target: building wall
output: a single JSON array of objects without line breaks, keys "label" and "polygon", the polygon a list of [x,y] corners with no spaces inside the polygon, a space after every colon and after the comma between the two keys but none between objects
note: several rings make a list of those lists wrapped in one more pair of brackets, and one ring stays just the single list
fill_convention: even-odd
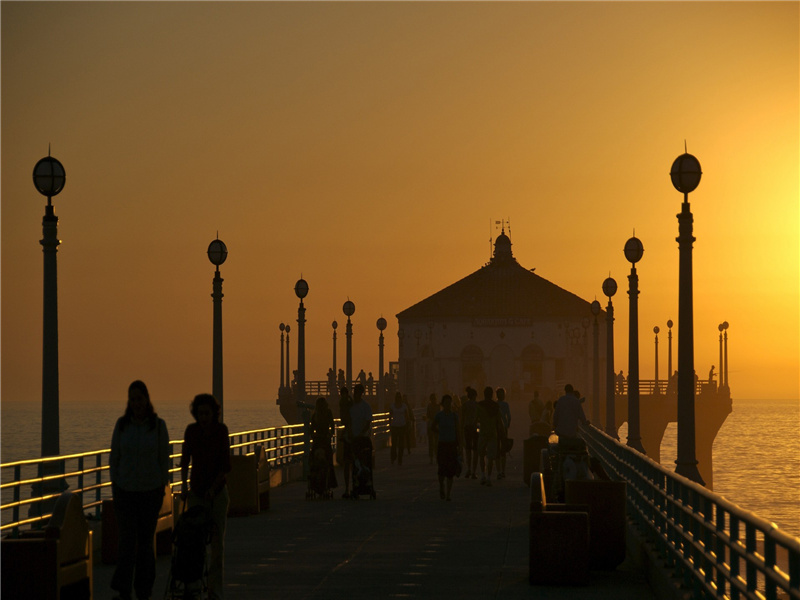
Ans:
[{"label": "building wall", "polygon": [[[565,383],[570,382],[588,398],[592,392],[592,367],[593,333],[591,324],[584,329],[582,317],[559,322],[533,322],[529,320],[481,319],[467,321],[443,320],[437,322],[404,320],[399,323],[399,388],[414,406],[425,405],[429,394],[457,393],[463,395],[465,386],[470,385],[481,391],[484,386],[505,387],[511,400],[529,401],[535,389],[543,400],[555,399],[561,392]],[[605,323],[601,321],[599,329],[600,397],[605,396]]]}]

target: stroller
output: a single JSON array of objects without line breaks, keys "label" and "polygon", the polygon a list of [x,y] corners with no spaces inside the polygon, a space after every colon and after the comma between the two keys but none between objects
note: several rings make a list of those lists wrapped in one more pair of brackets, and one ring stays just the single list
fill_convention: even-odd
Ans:
[{"label": "stroller", "polygon": [[326,499],[330,499],[334,496],[332,489],[338,486],[333,463],[333,452],[330,444],[330,440],[320,439],[322,440],[314,440],[310,456],[308,487],[306,494],[306,499],[311,500],[315,498]]},{"label": "stroller", "polygon": [[376,499],[376,495],[373,476],[374,472],[373,449],[371,438],[366,437],[356,437],[352,443],[353,458],[352,471],[352,487],[351,498],[357,499],[359,495],[369,495],[373,500]]},{"label": "stroller", "polygon": [[206,558],[206,550],[211,538],[212,521],[210,511],[202,505],[196,505],[182,513],[174,529],[171,566],[164,600],[199,600],[208,597],[208,568]]}]

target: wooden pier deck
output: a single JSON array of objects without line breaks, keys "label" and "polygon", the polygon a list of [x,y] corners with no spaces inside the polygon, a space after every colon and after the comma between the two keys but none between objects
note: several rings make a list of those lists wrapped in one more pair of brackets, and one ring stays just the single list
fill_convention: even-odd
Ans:
[{"label": "wooden pier deck", "polygon": [[[533,587],[528,584],[528,488],[523,484],[521,448],[515,448],[508,462],[506,479],[492,482],[492,487],[481,486],[478,480],[455,479],[452,502],[440,500],[435,466],[429,465],[426,448],[416,447],[400,467],[389,465],[389,449],[377,451],[375,480],[377,499],[342,500],[343,478],[338,468],[339,487],[333,500],[305,501],[305,482],[293,482],[271,490],[271,510],[254,516],[229,518],[226,539],[226,600],[280,600],[408,598],[458,598],[549,599],[644,599],[655,598],[644,577],[627,560],[614,572],[592,572],[589,587]],[[94,598],[101,600],[113,597],[109,585],[114,568],[97,562],[94,569]],[[153,600],[163,597],[169,571],[169,557],[159,557]]]}]

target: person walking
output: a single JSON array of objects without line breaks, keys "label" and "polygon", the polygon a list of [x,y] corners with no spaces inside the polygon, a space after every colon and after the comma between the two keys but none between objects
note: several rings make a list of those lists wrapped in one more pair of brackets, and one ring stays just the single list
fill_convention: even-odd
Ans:
[{"label": "person walking", "polygon": [[467,386],[466,391],[467,397],[462,406],[461,417],[461,421],[463,428],[463,444],[465,449],[466,469],[465,478],[477,479],[478,451],[477,453],[478,437],[477,412],[477,392],[474,388]]},{"label": "person walking", "polygon": [[312,441],[311,453],[313,457],[324,457],[323,461],[319,461],[315,458],[312,462],[312,469],[318,469],[319,481],[325,483],[320,488],[323,493],[338,486],[333,464],[332,439],[335,429],[334,417],[325,397],[319,396],[316,401],[315,408],[310,420],[310,433]]},{"label": "person walking", "polygon": [[444,395],[442,399],[442,410],[435,415],[432,427],[438,437],[437,450],[438,476],[440,489],[440,498],[447,501],[451,501],[451,493],[453,482],[453,477],[458,475],[459,471],[460,443],[460,427],[458,413],[452,411],[452,399],[450,395]]},{"label": "person walking", "polygon": [[499,412],[498,447],[497,460],[497,480],[505,479],[505,471],[507,452],[509,449],[509,438],[508,433],[510,429],[511,417],[510,407],[505,398],[506,394],[504,387],[499,387],[496,391],[497,404]]},{"label": "person walking", "polygon": [[[180,464],[183,496],[187,503],[187,510],[198,505],[205,506],[212,520],[211,553],[208,576],[209,590],[209,600],[224,600],[224,540],[229,502],[229,495],[225,476],[231,471],[229,434],[227,426],[219,421],[220,405],[212,394],[198,394],[190,405],[190,412],[196,421],[186,427]],[[191,479],[188,471],[191,464]]]},{"label": "person walking", "polygon": [[159,513],[169,480],[169,436],[165,422],[155,413],[147,387],[142,381],[136,380],[129,385],[127,406],[124,415],[117,420],[112,436],[109,466],[115,515],[119,532],[117,564],[111,582],[111,589],[117,592],[114,600],[131,600],[133,591],[139,600],[151,599],[156,572],[156,562],[153,542]]},{"label": "person walking", "polygon": [[408,407],[404,404],[401,392],[396,392],[394,402],[390,408],[391,455],[390,456],[392,466],[397,462],[398,466],[402,466],[405,444],[407,435],[408,417]]},{"label": "person walking", "polygon": [[351,416],[350,412],[353,402],[349,394],[347,387],[343,386],[340,389],[339,409],[340,421],[343,427],[342,436],[340,441],[342,449],[340,460],[343,467],[343,473],[345,485],[345,491],[341,497],[347,500],[350,496],[350,485],[352,464],[353,460],[352,443],[352,439]]},{"label": "person walking", "polygon": [[437,401],[435,393],[431,393],[429,397],[429,403],[426,408],[426,430],[428,442],[429,464],[434,464],[434,460],[436,455],[438,446],[436,434],[432,427],[436,415],[439,411],[440,407]]},{"label": "person walking", "polygon": [[493,400],[494,390],[488,386],[484,390],[484,400],[478,403],[477,418],[479,428],[478,445],[478,451],[481,470],[481,485],[491,486],[492,471],[497,455],[499,420],[499,410],[497,405]]}]

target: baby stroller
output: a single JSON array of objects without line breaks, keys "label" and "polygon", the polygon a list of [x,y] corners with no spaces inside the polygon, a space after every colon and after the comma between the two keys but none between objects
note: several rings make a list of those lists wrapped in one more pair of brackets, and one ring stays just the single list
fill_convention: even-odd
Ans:
[{"label": "baby stroller", "polygon": [[352,471],[352,489],[351,498],[357,499],[359,495],[369,495],[373,500],[376,499],[376,495],[373,476],[374,472],[373,453],[373,448],[371,439],[367,437],[356,437],[352,443],[353,458]]},{"label": "baby stroller", "polygon": [[208,571],[206,557],[206,550],[211,538],[212,521],[210,511],[202,505],[196,505],[182,513],[174,528],[171,566],[164,600],[200,600],[208,597]]},{"label": "baby stroller", "polygon": [[306,494],[306,499],[311,500],[315,498],[325,499],[329,499],[333,497],[333,488],[337,487],[337,482],[333,462],[333,454],[329,439],[314,440],[311,451],[309,469],[308,488]]}]

